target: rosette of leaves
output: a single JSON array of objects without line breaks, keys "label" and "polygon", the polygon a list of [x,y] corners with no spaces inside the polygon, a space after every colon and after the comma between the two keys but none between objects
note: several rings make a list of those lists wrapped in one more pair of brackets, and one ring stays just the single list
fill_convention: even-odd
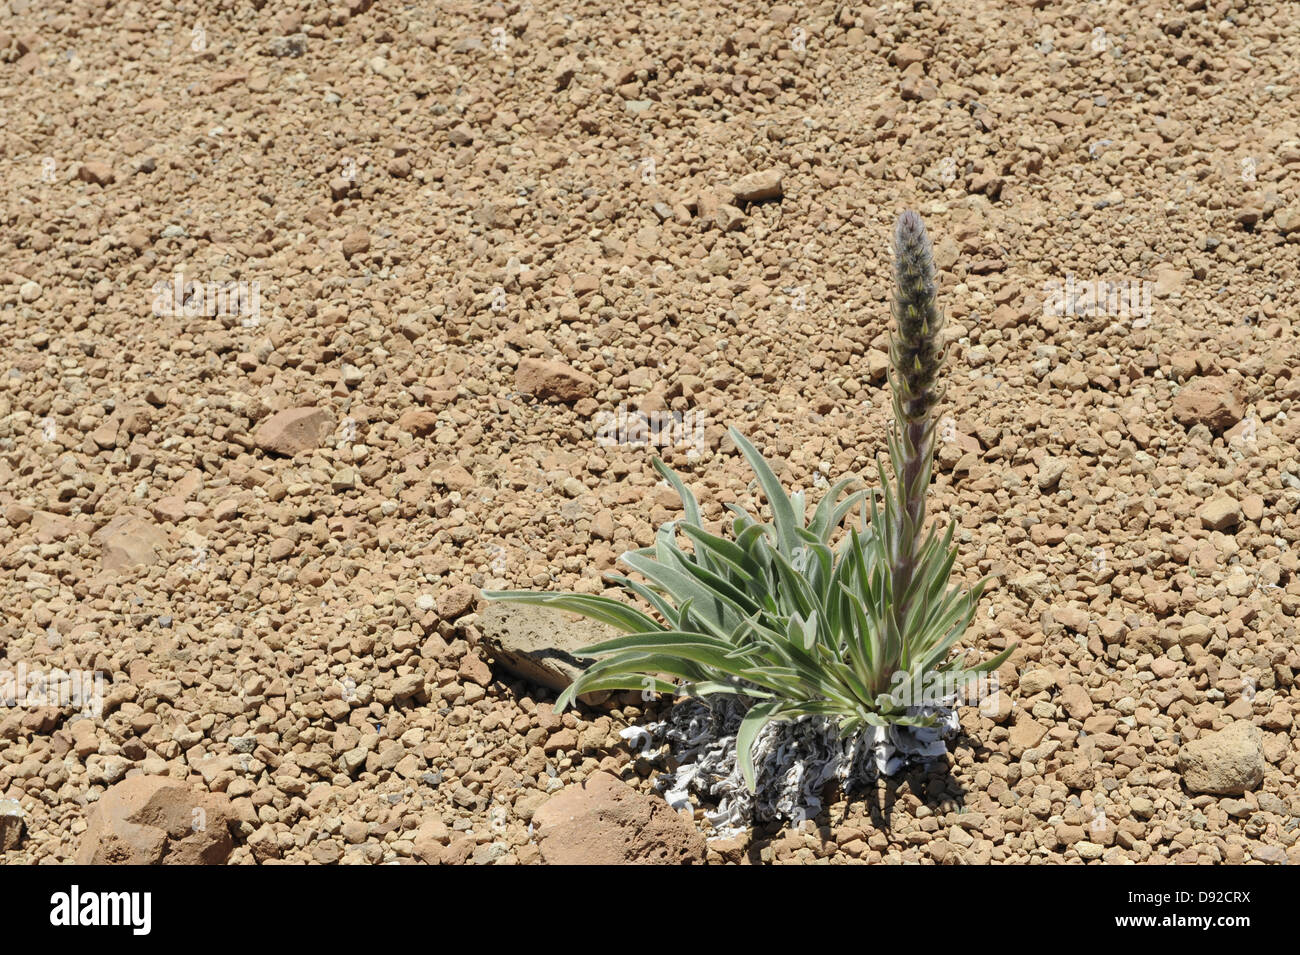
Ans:
[{"label": "rosette of leaves", "polygon": [[[738,760],[751,791],[755,788],[752,749],[761,729],[770,722],[818,714],[835,720],[843,737],[873,726],[934,724],[934,707],[918,705],[934,685],[955,689],[1002,664],[1014,647],[971,667],[952,652],[972,620],[985,580],[966,591],[950,582],[956,557],[953,524],[923,532],[934,445],[933,411],[943,357],[932,254],[920,217],[906,212],[896,228],[894,317],[899,328],[891,347],[894,424],[889,438],[890,466],[876,460],[882,488],[868,493],[850,476],[829,487],[810,514],[803,491],[788,493],[759,451],[735,428],[728,433],[756,476],[772,518],[766,522],[734,502],[726,506],[733,515],[726,537],[706,531],[696,498],[677,474],[656,458],[653,465],[681,497],[684,518],[661,526],[652,546],[624,553],[622,560],[644,580],[613,573],[608,578],[644,603],[644,609],[606,596],[485,590],[485,598],[540,605],[581,614],[623,631],[623,635],[579,650],[595,660],[556,701],[561,710],[582,693],[601,690],[650,689],[699,697],[733,694],[751,701],[736,738]],[[860,525],[841,531],[850,513],[863,505]]]}]

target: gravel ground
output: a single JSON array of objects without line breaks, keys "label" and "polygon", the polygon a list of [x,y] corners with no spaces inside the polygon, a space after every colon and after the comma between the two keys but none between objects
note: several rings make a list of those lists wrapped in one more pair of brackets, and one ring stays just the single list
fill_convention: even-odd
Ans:
[{"label": "gravel ground", "polygon": [[[1019,641],[990,706],[962,709],[963,734],[946,765],[902,774],[873,798],[835,801],[815,821],[708,843],[710,862],[1300,862],[1297,760],[1300,485],[1296,287],[1300,266],[1300,43],[1293,8],[1273,2],[740,3],[349,3],[0,0],[0,596],[0,668],[102,673],[101,715],[52,706],[0,708],[0,794],[25,821],[5,843],[5,863],[66,863],[88,838],[88,809],[129,775],[170,776],[230,807],[229,863],[539,862],[529,821],[551,792],[604,771],[649,793],[657,766],[618,735],[646,715],[638,695],[555,715],[552,694],[513,678],[480,645],[478,587],[602,590],[601,573],[679,511],[648,462],[655,449],[692,484],[711,522],[729,500],[758,503],[725,428],[744,430],[797,486],[868,469],[885,444],[890,227],[901,208],[917,208],[935,238],[952,341],[932,513],[957,518],[960,574],[996,576],[964,645],[983,655]],[[604,446],[596,430],[622,407],[683,414],[700,443]]]}]

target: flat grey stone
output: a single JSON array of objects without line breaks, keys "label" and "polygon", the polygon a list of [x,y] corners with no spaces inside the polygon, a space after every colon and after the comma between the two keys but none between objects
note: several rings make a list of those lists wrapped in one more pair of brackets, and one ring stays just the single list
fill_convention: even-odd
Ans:
[{"label": "flat grey stone", "polygon": [[[480,616],[478,625],[487,648],[501,667],[529,682],[559,692],[568,687],[593,660],[577,656],[576,649],[618,636],[620,632],[599,622],[571,613],[534,605],[491,601]],[[601,703],[609,698],[609,692],[600,691],[581,695],[580,700],[590,706]]]}]

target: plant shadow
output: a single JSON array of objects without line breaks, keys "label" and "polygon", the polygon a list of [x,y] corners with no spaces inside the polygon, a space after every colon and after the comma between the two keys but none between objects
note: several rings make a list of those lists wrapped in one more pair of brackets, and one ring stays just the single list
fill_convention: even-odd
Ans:
[{"label": "plant shadow", "polygon": [[[909,766],[894,776],[877,775],[859,787],[845,792],[838,783],[830,783],[822,792],[822,809],[812,820],[814,828],[803,832],[805,837],[815,831],[824,849],[833,853],[838,842],[837,831],[846,827],[867,829],[862,835],[869,837],[873,831],[889,835],[894,832],[898,802],[906,799],[909,805],[916,800],[936,815],[945,814],[955,805],[960,810],[968,790],[953,772],[960,756],[963,762],[980,761],[990,750],[963,729],[948,742],[949,755],[918,765]],[[744,854],[750,864],[763,864],[763,851],[799,830],[795,824],[782,821],[756,825]],[[910,817],[914,809],[906,811]]]},{"label": "plant shadow", "polygon": [[917,765],[909,766],[895,776],[877,776],[860,790],[840,794],[845,801],[844,815],[839,822],[844,822],[854,806],[861,806],[866,809],[873,827],[886,832],[891,831],[894,809],[901,796],[911,795],[936,813],[946,812],[945,804],[961,805],[967,792],[963,784],[953,772],[956,751],[965,750],[976,755],[987,750],[983,744],[962,730],[948,744],[948,755]]}]

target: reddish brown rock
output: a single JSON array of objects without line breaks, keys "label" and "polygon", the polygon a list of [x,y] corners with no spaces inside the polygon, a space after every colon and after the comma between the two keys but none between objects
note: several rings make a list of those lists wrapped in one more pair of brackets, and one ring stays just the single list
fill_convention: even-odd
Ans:
[{"label": "reddish brown rock", "polygon": [[107,163],[95,161],[90,161],[82,164],[78,169],[77,176],[82,181],[103,186],[115,182],[115,175],[111,166]]},{"label": "reddish brown rock", "polygon": [[160,499],[151,506],[150,511],[156,520],[163,522],[177,523],[185,519],[187,515],[184,500],[178,496],[172,495]]},{"label": "reddish brown rock", "polygon": [[254,434],[255,445],[268,453],[290,456],[320,447],[335,425],[329,410],[317,407],[300,407],[279,412],[264,420]]},{"label": "reddish brown rock", "polygon": [[1010,741],[1014,754],[1037,746],[1049,729],[1030,717],[1028,713],[1021,711],[1018,716],[1010,732]]},{"label": "reddish brown rock", "polygon": [[1234,499],[1225,494],[1219,494],[1198,509],[1197,514],[1203,526],[1208,529],[1221,531],[1234,526],[1240,521],[1242,514],[1241,505]]},{"label": "reddish brown rock", "polygon": [[1175,420],[1189,428],[1203,423],[1214,432],[1221,432],[1235,425],[1244,415],[1243,395],[1239,384],[1225,376],[1213,376],[1195,380],[1180,390],[1173,400],[1173,411]]},{"label": "reddish brown rock", "polygon": [[399,428],[417,436],[427,436],[435,431],[438,423],[438,416],[436,412],[418,408],[412,408],[402,413],[397,422]]},{"label": "reddish brown rock", "polygon": [[218,865],[226,863],[233,846],[228,824],[236,820],[225,795],[193,792],[188,785],[170,777],[138,775],[128,778],[106,790],[86,815],[87,827],[74,860],[78,864],[102,865],[109,864],[143,865],[166,864],[189,865]]},{"label": "reddish brown rock", "polygon": [[101,546],[101,564],[105,571],[118,571],[137,565],[150,565],[158,562],[170,544],[169,534],[148,520],[135,514],[120,514],[93,535]]},{"label": "reddish brown rock", "polygon": [[424,822],[415,833],[413,837],[415,856],[428,865],[436,865],[441,863],[444,850],[449,841],[450,835],[448,828],[440,819],[435,818]]},{"label": "reddish brown rock", "polygon": [[453,464],[434,471],[430,475],[434,483],[454,491],[466,491],[473,487],[475,483],[472,475],[463,467],[457,464]]},{"label": "reddish brown rock", "polygon": [[522,394],[531,394],[541,399],[571,402],[595,395],[597,384],[594,379],[560,362],[531,358],[520,359],[515,376],[515,387]]},{"label": "reddish brown rock", "polygon": [[370,247],[370,237],[366,231],[358,229],[349,233],[342,241],[342,250],[345,256],[349,258],[368,251]]},{"label": "reddish brown rock", "polygon": [[703,837],[689,821],[673,812],[662,799],[638,793],[609,773],[598,772],[581,784],[570,785],[552,797],[535,812],[533,819],[544,863],[554,865],[687,864],[703,864],[707,846]]},{"label": "reddish brown rock", "polygon": [[1069,683],[1059,693],[1059,703],[1073,719],[1084,720],[1093,713],[1093,705],[1086,690],[1082,685],[1075,683]]},{"label": "reddish brown rock", "polygon": [[437,610],[440,617],[445,620],[453,620],[472,610],[478,601],[479,593],[476,589],[468,585],[462,584],[450,588],[442,593],[437,599]]}]

